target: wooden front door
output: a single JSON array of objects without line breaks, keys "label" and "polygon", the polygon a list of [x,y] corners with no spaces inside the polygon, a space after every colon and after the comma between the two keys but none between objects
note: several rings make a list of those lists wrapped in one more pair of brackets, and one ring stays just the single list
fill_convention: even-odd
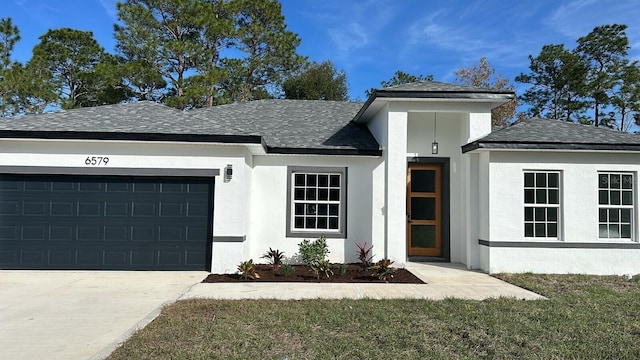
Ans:
[{"label": "wooden front door", "polygon": [[442,256],[442,240],[441,217],[442,207],[441,174],[442,168],[440,164],[417,164],[413,163],[408,165],[407,184],[407,251],[409,256]]}]

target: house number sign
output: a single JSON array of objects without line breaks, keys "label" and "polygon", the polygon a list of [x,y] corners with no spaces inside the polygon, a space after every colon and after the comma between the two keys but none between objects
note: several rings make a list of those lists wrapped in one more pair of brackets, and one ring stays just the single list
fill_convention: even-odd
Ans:
[{"label": "house number sign", "polygon": [[86,166],[103,166],[107,165],[109,161],[109,157],[103,156],[87,156],[87,157],[84,162]]}]

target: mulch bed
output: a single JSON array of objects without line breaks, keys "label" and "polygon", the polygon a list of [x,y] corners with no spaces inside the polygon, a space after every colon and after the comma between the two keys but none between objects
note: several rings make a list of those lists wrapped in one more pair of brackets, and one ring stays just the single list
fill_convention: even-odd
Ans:
[{"label": "mulch bed", "polygon": [[[272,269],[270,265],[257,264],[256,267],[260,278],[255,280],[246,280],[240,279],[240,274],[210,274],[201,282],[206,283],[235,282],[305,282],[328,283],[386,283],[371,275],[369,271],[365,269],[359,264],[345,264],[346,272],[341,276],[338,264],[331,267],[335,275],[328,277],[321,277],[319,281],[313,274],[308,266],[300,265],[293,265],[295,272],[289,277],[284,276],[281,269]],[[398,283],[423,284],[425,283],[408,271],[404,269],[396,269],[392,279],[389,279],[388,283]]]}]

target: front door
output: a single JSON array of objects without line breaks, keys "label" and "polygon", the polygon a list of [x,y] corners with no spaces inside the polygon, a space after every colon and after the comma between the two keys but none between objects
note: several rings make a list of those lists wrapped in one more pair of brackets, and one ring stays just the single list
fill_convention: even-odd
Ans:
[{"label": "front door", "polygon": [[422,164],[410,163],[408,167],[407,182],[407,251],[409,256],[442,256],[441,202],[441,174],[442,168],[440,164]]}]

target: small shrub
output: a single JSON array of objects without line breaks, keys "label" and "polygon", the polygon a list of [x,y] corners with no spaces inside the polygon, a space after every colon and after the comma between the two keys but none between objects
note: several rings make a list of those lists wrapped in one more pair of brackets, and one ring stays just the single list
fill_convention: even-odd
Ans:
[{"label": "small shrub", "polygon": [[346,274],[347,270],[347,266],[344,264],[340,264],[338,269],[339,271],[340,276],[344,276]]},{"label": "small shrub", "polygon": [[282,264],[281,267],[282,272],[283,276],[287,277],[291,277],[295,272],[295,268],[292,265],[288,264]]},{"label": "small shrub", "polygon": [[363,267],[367,268],[371,266],[372,264],[372,260],[373,256],[372,251],[373,245],[369,246],[367,246],[367,242],[366,241],[362,243],[357,243],[355,244],[358,249],[358,257],[360,262]]},{"label": "small shrub", "polygon": [[377,262],[373,265],[368,268],[371,272],[371,276],[374,276],[381,280],[385,281],[385,282],[392,278],[394,273],[395,273],[396,269],[391,266],[394,262],[388,259],[382,259]]},{"label": "small shrub", "polygon": [[331,265],[328,260],[323,260],[323,261],[312,263],[314,264],[308,265],[311,267],[310,271],[314,274],[317,279],[320,279],[321,275],[325,276],[327,278],[335,274],[333,272],[331,269]]},{"label": "small shrub", "polygon": [[284,252],[282,252],[276,249],[275,250],[269,247],[269,251],[264,254],[261,258],[267,259],[272,268],[275,269],[281,266],[284,256]]},{"label": "small shrub", "polygon": [[315,263],[319,263],[325,260],[329,252],[325,236],[323,235],[313,242],[307,239],[298,244],[299,248],[299,252],[301,257],[302,262],[306,265],[311,266]]},{"label": "small shrub", "polygon": [[252,259],[242,262],[238,265],[238,270],[240,274],[241,279],[248,280],[252,280],[259,279],[260,275],[256,272],[256,268],[254,263]]}]

